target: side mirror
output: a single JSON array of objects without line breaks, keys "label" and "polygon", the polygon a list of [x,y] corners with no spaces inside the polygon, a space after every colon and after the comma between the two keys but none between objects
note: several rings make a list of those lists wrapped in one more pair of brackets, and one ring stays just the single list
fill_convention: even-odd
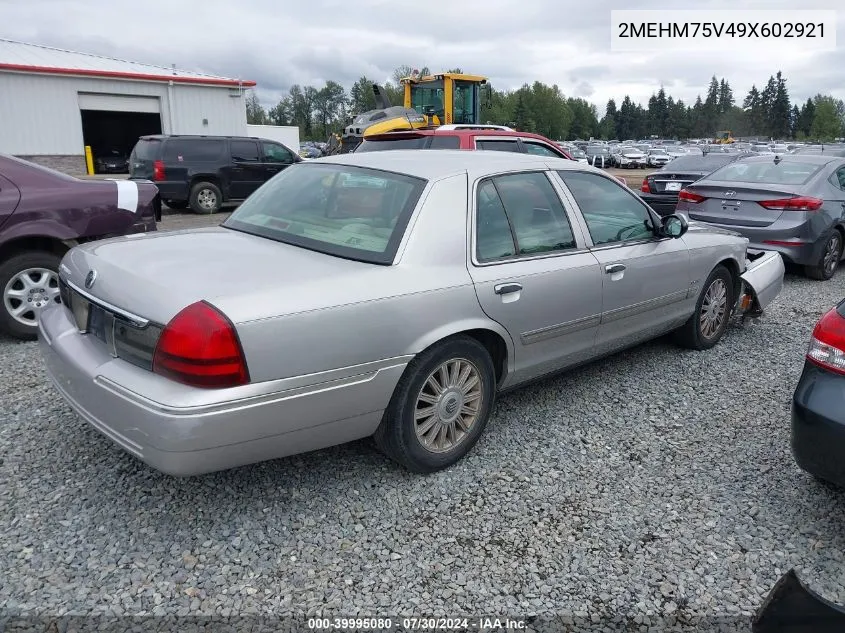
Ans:
[{"label": "side mirror", "polygon": [[676,214],[672,214],[662,218],[661,223],[661,232],[663,236],[673,238],[678,238],[687,232],[689,226],[688,222],[684,216]]}]

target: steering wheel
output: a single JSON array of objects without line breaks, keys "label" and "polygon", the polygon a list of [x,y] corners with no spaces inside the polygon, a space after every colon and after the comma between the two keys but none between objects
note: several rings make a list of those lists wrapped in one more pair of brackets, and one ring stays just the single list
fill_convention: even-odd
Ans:
[{"label": "steering wheel", "polygon": [[622,241],[625,234],[633,230],[641,228],[642,224],[636,224],[624,227],[618,231],[615,237],[615,241]]}]

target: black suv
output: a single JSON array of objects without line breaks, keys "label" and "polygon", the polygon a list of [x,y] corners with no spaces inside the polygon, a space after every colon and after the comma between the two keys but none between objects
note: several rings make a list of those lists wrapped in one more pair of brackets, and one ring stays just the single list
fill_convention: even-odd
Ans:
[{"label": "black suv", "polygon": [[279,171],[303,159],[294,152],[279,142],[253,137],[169,135],[141,136],[129,158],[129,179],[143,179],[155,182],[165,203],[173,209],[191,208],[195,213],[213,213],[219,210],[223,202],[243,200]]}]

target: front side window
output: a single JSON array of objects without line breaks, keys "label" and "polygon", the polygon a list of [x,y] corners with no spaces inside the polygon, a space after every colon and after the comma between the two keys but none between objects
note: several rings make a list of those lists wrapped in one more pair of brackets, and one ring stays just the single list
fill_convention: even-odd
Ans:
[{"label": "front side window", "polygon": [[562,155],[556,152],[552,149],[543,144],[534,142],[522,141],[527,153],[534,155],[554,157],[557,158],[562,158]]},{"label": "front side window", "polygon": [[453,122],[457,124],[475,124],[479,122],[476,119],[476,107],[478,94],[479,90],[478,85],[470,82],[455,80],[453,86]]},{"label": "front side window", "polygon": [[426,184],[422,179],[396,173],[335,164],[298,163],[286,169],[254,193],[224,222],[222,226],[328,254],[378,264],[391,264],[411,215]]},{"label": "front side window", "polygon": [[435,81],[422,84],[412,84],[410,88],[411,92],[411,108],[422,114],[427,114],[431,112],[439,117],[441,123],[445,123],[444,93],[442,81]]},{"label": "front side window", "polygon": [[264,143],[264,157],[266,162],[281,163],[289,163],[293,162],[293,153],[281,145],[273,143]]},{"label": "front side window", "polygon": [[572,230],[562,204],[545,174],[541,172],[524,173],[504,175],[485,180],[478,186],[476,226],[477,259],[482,262],[511,257],[515,254],[525,256],[557,252],[574,248],[576,244]]},{"label": "front side window", "polygon": [[476,149],[481,150],[505,151],[508,152],[519,152],[519,145],[515,139],[509,140],[476,140]]},{"label": "front side window", "polygon": [[654,236],[651,226],[651,218],[644,204],[624,186],[615,180],[599,174],[568,170],[557,172],[570,190],[581,211],[595,245],[646,239]]}]

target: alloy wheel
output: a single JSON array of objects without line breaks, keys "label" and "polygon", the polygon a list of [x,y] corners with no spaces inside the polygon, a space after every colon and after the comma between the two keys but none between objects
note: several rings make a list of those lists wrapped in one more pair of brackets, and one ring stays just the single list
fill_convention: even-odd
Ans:
[{"label": "alloy wheel", "polygon": [[452,359],[443,363],[430,373],[418,394],[414,411],[414,427],[417,439],[426,450],[436,453],[444,453],[452,450],[465,440],[478,420],[482,406],[483,396],[481,373],[475,364],[465,359]]},{"label": "alloy wheel", "polygon": [[826,275],[831,276],[835,270],[839,261],[841,246],[841,239],[838,233],[834,233],[828,241],[825,250],[823,258],[823,267]]},{"label": "alloy wheel", "polygon": [[44,268],[28,268],[13,276],[6,285],[3,292],[3,299],[4,307],[14,320],[26,326],[33,327],[37,326],[37,317],[39,312],[52,302],[59,303],[60,299],[58,277],[54,271]]},{"label": "alloy wheel", "polygon": [[723,279],[717,278],[710,285],[705,292],[700,311],[700,328],[702,336],[708,339],[712,338],[718,333],[727,317],[728,306],[727,295],[727,285]]}]

